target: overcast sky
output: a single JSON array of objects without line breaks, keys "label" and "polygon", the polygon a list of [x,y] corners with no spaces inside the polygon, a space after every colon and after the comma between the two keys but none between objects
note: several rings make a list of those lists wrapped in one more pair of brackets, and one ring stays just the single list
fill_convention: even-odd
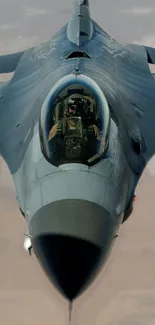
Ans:
[{"label": "overcast sky", "polygon": [[[71,13],[72,0],[43,0],[0,0],[0,49],[1,53],[6,53],[23,49],[46,40],[50,38],[69,18]],[[110,0],[106,1],[100,0],[90,0],[91,16],[109,33],[117,39],[129,42],[137,42],[150,45],[155,46],[155,2],[152,0],[137,0],[133,1],[121,0]]]}]

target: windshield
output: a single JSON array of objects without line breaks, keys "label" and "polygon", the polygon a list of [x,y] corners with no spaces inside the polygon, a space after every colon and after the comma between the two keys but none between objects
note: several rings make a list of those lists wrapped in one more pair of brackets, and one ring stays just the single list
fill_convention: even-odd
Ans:
[{"label": "windshield", "polygon": [[104,153],[107,147],[108,141],[108,124],[105,129],[105,120],[109,122],[103,111],[103,109],[96,97],[87,87],[83,87],[79,84],[70,85],[62,90],[55,98],[52,97],[43,107],[43,113],[41,118],[40,129],[41,147],[44,155],[52,164],[57,166],[68,163],[79,163],[91,165],[97,162]]}]

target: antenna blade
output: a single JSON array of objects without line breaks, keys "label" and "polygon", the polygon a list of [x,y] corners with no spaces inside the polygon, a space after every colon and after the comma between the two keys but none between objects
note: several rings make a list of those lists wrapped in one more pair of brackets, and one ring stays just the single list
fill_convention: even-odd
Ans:
[{"label": "antenna blade", "polygon": [[71,322],[71,319],[73,307],[73,302],[71,300],[69,303],[69,322]]}]

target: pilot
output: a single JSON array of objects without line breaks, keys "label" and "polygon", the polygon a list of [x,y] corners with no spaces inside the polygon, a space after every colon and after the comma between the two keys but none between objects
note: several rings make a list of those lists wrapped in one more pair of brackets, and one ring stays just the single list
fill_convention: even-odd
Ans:
[{"label": "pilot", "polygon": [[67,108],[66,113],[66,117],[71,117],[76,116],[76,117],[80,116],[80,111],[79,109],[77,100],[72,98],[71,96],[68,100]]},{"label": "pilot", "polygon": [[54,138],[57,133],[57,128],[59,123],[57,123],[53,125],[49,133],[48,137],[48,141],[51,141],[49,140],[53,139],[53,136]]},{"label": "pilot", "polygon": [[[64,119],[75,116],[77,112],[77,106],[72,98],[69,98],[68,102],[67,109],[66,111],[63,119],[66,118]],[[54,138],[57,133],[58,126],[60,128],[61,128],[62,122],[62,121],[61,119],[58,123],[54,124],[49,133],[48,140],[49,141]],[[69,124],[72,122],[68,120]]]},{"label": "pilot", "polygon": [[91,103],[89,99],[87,98],[86,100],[85,97],[82,101],[83,106],[82,108],[82,112],[83,122],[86,129],[88,130],[92,127],[94,132],[94,136],[95,134],[96,139],[100,141],[101,139],[100,130],[98,126],[97,127],[97,122],[95,118],[94,119],[94,115],[91,111],[91,109],[90,107]]},{"label": "pilot", "polygon": [[91,111],[90,107],[91,103],[89,99],[83,98],[75,98],[69,97],[67,107],[64,118],[61,120],[57,123],[53,125],[49,133],[48,137],[48,141],[49,141],[54,138],[57,133],[57,129],[59,128],[61,129],[62,124],[62,120],[65,118],[66,119],[70,129],[74,129],[74,120],[68,118],[75,117],[81,117],[84,125],[84,129],[88,130],[92,127],[96,139],[100,141],[101,137],[100,135],[100,131],[97,125],[97,123],[92,112]]}]

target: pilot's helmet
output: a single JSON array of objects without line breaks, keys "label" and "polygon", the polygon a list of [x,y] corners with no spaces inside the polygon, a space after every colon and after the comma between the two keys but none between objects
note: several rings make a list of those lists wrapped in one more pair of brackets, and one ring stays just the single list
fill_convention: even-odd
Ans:
[{"label": "pilot's helmet", "polygon": [[68,100],[67,113],[66,115],[69,117],[74,116],[77,114],[77,105],[76,100],[70,97]]},{"label": "pilot's helmet", "polygon": [[90,116],[90,105],[91,103],[89,99],[83,98],[81,100],[82,116],[85,118],[89,118]]}]

